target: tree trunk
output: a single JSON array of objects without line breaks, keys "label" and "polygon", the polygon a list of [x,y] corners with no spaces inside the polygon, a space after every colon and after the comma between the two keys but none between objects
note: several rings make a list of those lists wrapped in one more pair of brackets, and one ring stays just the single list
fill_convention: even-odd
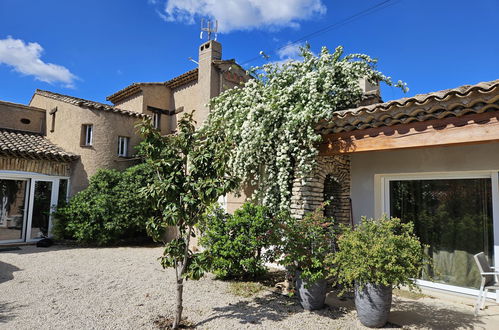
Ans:
[{"label": "tree trunk", "polygon": [[172,328],[174,329],[178,329],[180,325],[182,315],[183,307],[183,279],[181,276],[177,281],[177,293],[176,308],[175,319]]},{"label": "tree trunk", "polygon": [[183,304],[183,285],[184,279],[183,275],[187,270],[188,259],[189,253],[189,247],[190,239],[192,231],[192,226],[188,227],[187,235],[185,238],[186,245],[185,247],[183,261],[181,264],[176,263],[176,270],[175,268],[176,273],[177,293],[176,309],[175,318],[172,328],[174,329],[178,329],[182,318]]}]

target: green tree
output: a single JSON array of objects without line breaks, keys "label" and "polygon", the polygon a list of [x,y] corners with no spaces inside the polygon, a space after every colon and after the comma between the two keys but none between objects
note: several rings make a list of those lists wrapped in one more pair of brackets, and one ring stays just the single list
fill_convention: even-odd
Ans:
[{"label": "green tree", "polygon": [[147,227],[148,233],[157,241],[164,241],[165,230],[171,226],[177,227],[177,236],[169,242],[164,242],[165,246],[163,255],[160,259],[163,268],[171,267],[175,269],[177,291],[175,316],[173,328],[178,328],[181,320],[183,305],[183,291],[184,279],[199,279],[203,274],[203,267],[201,255],[193,253],[189,247],[191,238],[194,234],[194,228],[204,215],[208,207],[217,201],[218,197],[234,189],[237,185],[237,181],[227,171],[228,152],[230,147],[225,141],[211,141],[203,130],[196,131],[194,125],[192,114],[187,114],[179,121],[177,133],[166,136],[162,136],[159,131],[153,128],[149,122],[144,121],[139,128],[144,140],[139,147],[139,153],[144,157],[147,164],[154,169],[156,180],[141,190],[142,195],[151,202],[158,215],[150,218]]},{"label": "green tree", "polygon": [[[363,94],[358,79],[365,78],[374,83],[384,82],[393,86],[391,79],[376,70],[376,60],[364,54],[352,54],[344,56],[342,47],[338,47],[333,54],[324,46],[318,56],[307,48],[302,48],[302,61],[290,61],[283,64],[271,63],[252,70],[256,78],[247,82],[243,88],[235,88],[226,91],[211,101],[211,112],[206,126],[215,134],[224,135],[233,142],[233,151],[229,163],[234,172],[247,183],[258,187],[256,194],[263,204],[271,208],[273,212],[288,209],[291,196],[291,185],[294,178],[311,171],[318,153],[317,145],[321,140],[321,135],[314,129],[321,120],[329,120],[335,111],[342,110],[356,106],[361,99]],[[405,89],[405,85],[400,81],[394,85]]]}]

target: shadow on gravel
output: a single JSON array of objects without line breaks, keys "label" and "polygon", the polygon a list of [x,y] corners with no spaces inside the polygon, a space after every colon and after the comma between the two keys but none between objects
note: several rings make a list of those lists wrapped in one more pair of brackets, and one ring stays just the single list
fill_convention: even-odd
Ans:
[{"label": "shadow on gravel", "polygon": [[[14,278],[13,273],[20,270],[19,268],[11,264],[0,261],[0,284],[11,280]],[[1,308],[0,310],[0,316],[1,314]]]},{"label": "shadow on gravel", "polygon": [[15,306],[14,306],[11,304],[5,303],[1,303],[0,301],[0,324],[5,323],[6,323],[15,317],[15,314],[12,312],[15,310]]},{"label": "shadow on gravel", "polygon": [[[279,322],[294,314],[304,312],[303,308],[299,304],[297,299],[290,298],[277,293],[273,293],[263,297],[259,297],[246,301],[242,301],[222,307],[216,307],[212,309],[217,314],[195,325],[199,327],[215,319],[232,319],[239,320],[239,324],[254,325],[262,324],[265,321]],[[326,308],[318,311],[313,311],[317,314],[325,317],[336,318],[341,317],[345,312],[335,309]]]},{"label": "shadow on gravel", "polygon": [[418,301],[394,301],[392,307],[389,319],[392,322],[405,326],[410,326],[423,327],[433,329],[473,329],[485,324],[476,317],[470,312],[460,311],[448,308],[440,308],[434,305],[428,305]]},{"label": "shadow on gravel", "polygon": [[4,251],[0,251],[0,254],[15,254],[20,255],[31,254],[47,252],[58,251],[72,249],[77,248],[75,247],[58,245],[54,245],[50,247],[37,247],[34,245],[27,245],[25,246],[19,246],[19,249]]}]

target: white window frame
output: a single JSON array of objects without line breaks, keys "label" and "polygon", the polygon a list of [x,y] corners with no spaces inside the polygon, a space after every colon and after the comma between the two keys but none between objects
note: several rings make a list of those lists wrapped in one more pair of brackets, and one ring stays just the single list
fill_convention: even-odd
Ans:
[{"label": "white window frame", "polygon": [[121,157],[128,157],[128,151],[129,141],[129,137],[123,136],[118,136],[118,156]]},{"label": "white window frame", "polygon": [[153,112],[152,119],[152,123],[154,128],[159,130],[161,129],[160,124],[161,126],[161,113],[157,112]]},{"label": "white window frame", "polygon": [[[390,192],[389,187],[390,181],[434,180],[443,179],[470,179],[487,178],[491,179],[492,201],[493,234],[494,254],[494,265],[499,266],[499,179],[498,170],[488,170],[486,171],[467,171],[445,172],[402,173],[400,174],[381,174],[377,175],[380,180],[379,191],[381,211],[386,215],[391,216],[390,211]],[[479,290],[422,280],[417,279],[416,282],[419,286],[460,293],[468,295],[478,296]],[[499,302],[499,293],[488,292],[488,298],[495,299]]]},{"label": "white window frame", "polygon": [[84,137],[83,142],[83,146],[92,146],[93,144],[93,124],[83,124]]},{"label": "white window frame", "polygon": [[27,180],[26,197],[25,195],[27,206],[24,211],[25,221],[22,237],[22,239],[14,240],[8,240],[0,242],[0,246],[4,244],[27,242],[36,242],[40,240],[40,238],[31,238],[31,232],[27,229],[31,228],[32,222],[34,198],[35,186],[36,181],[46,181],[52,183],[51,200],[51,213],[49,219],[49,227],[48,229],[49,237],[52,237],[53,219],[52,213],[56,210],[58,202],[59,186],[59,180],[63,179],[68,180],[68,187],[67,191],[69,195],[71,184],[70,177],[64,176],[54,176],[31,172],[14,171],[0,170],[0,179],[19,180]]}]

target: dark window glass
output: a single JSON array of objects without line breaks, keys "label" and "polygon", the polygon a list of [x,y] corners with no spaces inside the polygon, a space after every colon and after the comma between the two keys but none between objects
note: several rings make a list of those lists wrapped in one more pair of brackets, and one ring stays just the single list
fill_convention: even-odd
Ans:
[{"label": "dark window glass", "polygon": [[424,279],[463,287],[478,288],[480,283],[480,276],[472,255],[484,251],[491,262],[493,259],[493,251],[492,202],[491,179],[483,179],[451,179],[396,181],[390,181],[390,211],[392,216],[401,218],[405,222],[412,221],[415,225],[415,232],[422,242],[428,245],[426,251],[433,259],[432,264],[421,277]]}]

